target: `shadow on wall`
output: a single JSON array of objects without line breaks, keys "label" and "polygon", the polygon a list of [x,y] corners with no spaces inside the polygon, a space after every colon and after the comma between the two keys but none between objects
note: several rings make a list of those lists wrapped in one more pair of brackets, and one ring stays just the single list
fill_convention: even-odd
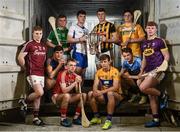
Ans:
[{"label": "shadow on wall", "polygon": [[[19,98],[23,98],[25,97],[27,92],[27,88],[25,87],[27,87],[26,80],[26,74],[24,70],[22,68],[18,73],[16,82],[14,94],[14,98],[18,99]],[[29,42],[29,28],[26,28],[26,29],[22,31],[23,38],[26,42],[24,43],[19,45],[17,48],[16,57],[16,61],[17,65],[19,65],[18,60],[18,56],[20,52],[24,45],[28,40]],[[17,104],[13,104],[14,106]]]},{"label": "shadow on wall", "polygon": [[166,89],[170,99],[175,100],[177,100],[176,96],[177,92],[175,86],[179,82],[180,78],[180,76],[178,72],[176,70],[174,66],[176,66],[176,64],[175,60],[176,60],[174,56],[175,53],[173,53],[173,45],[167,40],[166,39],[167,32],[168,28],[166,25],[167,24],[160,24],[160,38],[161,36],[164,40],[165,39],[166,44],[167,44],[170,55],[169,68],[167,72],[166,70],[166,76],[162,83],[161,82],[161,87],[164,89]]}]

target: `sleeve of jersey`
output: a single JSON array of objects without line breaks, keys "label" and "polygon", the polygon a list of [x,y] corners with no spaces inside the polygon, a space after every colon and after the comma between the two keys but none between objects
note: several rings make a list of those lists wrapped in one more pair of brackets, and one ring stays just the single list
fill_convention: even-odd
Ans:
[{"label": "sleeve of jersey", "polygon": [[120,80],[120,74],[118,70],[116,69],[115,69],[113,74],[114,78],[112,79],[116,80]]},{"label": "sleeve of jersey", "polygon": [[98,70],[95,75],[95,79],[98,79],[99,77],[99,70]]},{"label": "sleeve of jersey", "polygon": [[145,34],[143,29],[139,24],[137,25],[138,35],[140,38],[145,37]]},{"label": "sleeve of jersey", "polygon": [[71,26],[68,32],[68,35],[72,37],[73,37],[73,34],[75,30],[74,26]]},{"label": "sleeve of jersey", "polygon": [[136,60],[139,64],[141,67],[141,59],[138,57]]},{"label": "sleeve of jersey", "polygon": [[30,44],[27,42],[23,47],[21,50],[21,53],[28,53],[30,48]]},{"label": "sleeve of jersey", "polygon": [[117,32],[116,31],[115,25],[111,23],[110,30],[111,33]]},{"label": "sleeve of jersey", "polygon": [[167,45],[164,39],[161,39],[160,44],[159,46],[161,51],[169,50],[168,49]]},{"label": "sleeve of jersey", "polygon": [[127,62],[123,61],[122,68],[125,69],[126,69],[126,63]]},{"label": "sleeve of jersey", "polygon": [[51,31],[47,39],[47,40],[51,42],[52,41],[54,36],[55,36],[54,31]]}]

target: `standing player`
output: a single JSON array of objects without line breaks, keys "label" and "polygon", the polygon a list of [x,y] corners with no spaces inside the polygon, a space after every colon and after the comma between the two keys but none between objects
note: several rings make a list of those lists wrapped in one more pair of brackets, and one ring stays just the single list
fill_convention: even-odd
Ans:
[{"label": "standing player", "polygon": [[[122,41],[121,48],[125,48],[126,46],[132,49],[132,52],[134,56],[141,57],[141,54],[140,43],[144,38],[145,40],[145,34],[142,28],[139,24],[134,25],[133,22],[133,13],[129,10],[125,10],[123,14],[124,14],[124,24],[123,24],[119,26],[117,31],[119,36],[119,39]],[[132,33],[130,37],[130,35],[131,31]]]},{"label": "standing player", "polygon": [[[66,70],[59,72],[56,82],[55,88],[53,90],[52,102],[56,104],[61,106],[60,107],[59,111],[61,116],[61,120],[60,123],[62,126],[69,127],[73,124],[71,122],[67,117],[68,105],[71,103],[77,103],[76,111],[75,115],[73,119],[73,123],[77,125],[81,125],[80,115],[81,109],[81,104],[80,99],[81,95],[82,94],[78,93],[78,86],[80,82],[81,84],[82,79],[79,75],[75,74],[76,66],[76,61],[73,59],[69,59],[67,62]],[[84,92],[83,94],[84,104],[86,100],[86,95]]]},{"label": "standing player", "polygon": [[50,47],[48,54],[48,57],[51,57],[53,52],[52,48],[53,48],[57,45],[58,45],[62,46],[64,51],[64,55],[63,57],[66,61],[69,57],[70,59],[70,51],[71,49],[69,43],[67,43],[67,39],[68,29],[66,27],[67,21],[67,17],[64,15],[59,15],[57,19],[57,26],[56,30],[60,41],[60,44],[58,44],[58,42],[55,36],[55,35],[54,31],[51,31],[47,39],[47,43],[46,43],[48,47]]},{"label": "standing player", "polygon": [[149,95],[150,105],[152,111],[153,119],[152,121],[145,123],[145,127],[156,127],[160,125],[158,110],[158,96],[162,97],[161,98],[160,107],[161,109],[166,107],[167,105],[167,95],[159,90],[158,91],[157,86],[163,78],[164,78],[165,74],[164,72],[160,72],[156,73],[157,72],[150,72],[160,66],[163,62],[164,61],[169,61],[169,54],[167,46],[164,40],[160,38],[157,37],[157,25],[156,23],[151,21],[152,22],[148,22],[146,28],[147,36],[147,40],[144,41],[142,45],[143,58],[140,75],[143,73],[148,73],[148,76],[143,79],[144,80],[139,80],[141,83],[139,85],[140,90],[144,93],[148,95]]},{"label": "standing player", "polygon": [[18,57],[19,65],[25,69],[26,69],[27,77],[27,79],[29,83],[34,91],[34,92],[29,95],[26,99],[24,102],[24,100],[20,100],[19,103],[22,103],[20,104],[24,105],[24,109],[27,109],[27,107],[26,103],[33,103],[33,114],[34,116],[33,121],[34,125],[44,125],[43,121],[38,117],[39,113],[40,104],[41,98],[44,92],[43,90],[44,84],[44,76],[45,66],[44,66],[46,58],[46,53],[47,49],[44,43],[41,42],[42,37],[43,33],[42,32],[42,28],[39,26],[35,26],[33,29],[33,33],[32,34],[33,36],[33,40],[29,42],[27,42],[21,51]]},{"label": "standing player", "polygon": [[92,125],[95,124],[100,124],[101,122],[100,116],[98,112],[98,103],[102,103],[107,104],[107,118],[103,126],[102,125],[102,129],[106,130],[111,128],[112,124],[111,119],[112,121],[112,117],[115,107],[116,104],[123,100],[123,98],[121,94],[120,79],[119,80],[120,76],[119,71],[115,68],[111,66],[111,63],[110,56],[106,54],[104,54],[100,56],[100,63],[102,68],[97,71],[95,77],[93,88],[93,91],[88,92],[88,96],[92,110],[93,110],[94,116],[90,122]]},{"label": "standing player", "polygon": [[88,65],[87,56],[86,40],[86,36],[88,33],[88,28],[87,30],[84,26],[86,18],[86,12],[83,10],[81,10],[77,12],[77,20],[78,20],[77,24],[70,27],[68,34],[68,41],[72,46],[72,58],[76,60],[77,61],[77,65],[76,72],[78,74],[83,78],[84,78],[84,76],[86,69]]},{"label": "standing player", "polygon": [[101,35],[102,36],[101,49],[101,53],[96,55],[96,60],[97,68],[99,69],[101,68],[99,62],[100,64],[100,62],[99,58],[101,54],[106,54],[110,55],[110,56],[113,61],[113,50],[112,52],[113,47],[113,43],[117,41],[117,35],[115,27],[115,25],[111,23],[106,20],[106,12],[104,8],[99,8],[97,11],[97,16],[99,20],[99,24],[98,24],[94,27],[93,31]]}]

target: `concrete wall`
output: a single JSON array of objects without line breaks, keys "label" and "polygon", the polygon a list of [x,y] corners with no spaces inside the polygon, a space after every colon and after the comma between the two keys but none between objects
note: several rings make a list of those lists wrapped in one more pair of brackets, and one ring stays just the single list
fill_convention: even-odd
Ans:
[{"label": "concrete wall", "polygon": [[28,35],[27,30],[28,32],[29,22],[29,5],[30,1],[26,0],[1,0],[0,3],[0,30],[1,28],[0,37],[0,111],[17,107],[17,103],[18,99],[24,96],[25,84],[24,78],[24,74],[20,72],[20,68],[17,64],[17,55],[19,51],[20,45],[24,43],[29,36]]}]

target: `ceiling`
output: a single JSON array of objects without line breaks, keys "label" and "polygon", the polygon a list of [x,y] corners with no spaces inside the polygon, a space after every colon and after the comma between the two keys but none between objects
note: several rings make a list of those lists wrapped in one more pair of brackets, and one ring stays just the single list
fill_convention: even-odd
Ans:
[{"label": "ceiling", "polygon": [[52,10],[58,14],[62,14],[61,13],[68,15],[75,15],[77,11],[81,9],[86,10],[87,14],[89,15],[93,14],[92,15],[96,14],[97,9],[100,8],[105,8],[106,11],[108,15],[118,15],[126,8],[131,8],[137,6],[137,4],[139,0],[46,0],[48,4],[51,9]]}]

